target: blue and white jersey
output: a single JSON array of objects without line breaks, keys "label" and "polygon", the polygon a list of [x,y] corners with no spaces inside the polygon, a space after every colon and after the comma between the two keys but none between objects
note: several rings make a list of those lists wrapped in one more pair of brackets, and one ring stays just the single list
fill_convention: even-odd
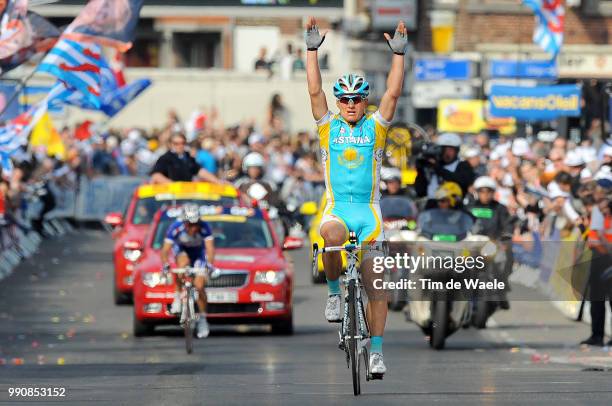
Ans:
[{"label": "blue and white jersey", "polygon": [[200,230],[193,235],[189,234],[183,221],[178,220],[171,224],[166,233],[165,241],[172,244],[175,253],[182,252],[191,252],[199,250],[205,251],[205,240],[214,238],[210,227],[208,223],[200,220]]}]

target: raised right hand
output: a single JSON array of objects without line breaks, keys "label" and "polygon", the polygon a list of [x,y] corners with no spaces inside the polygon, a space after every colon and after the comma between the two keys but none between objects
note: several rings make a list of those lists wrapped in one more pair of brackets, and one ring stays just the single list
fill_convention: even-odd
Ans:
[{"label": "raised right hand", "polygon": [[304,34],[304,39],[306,43],[307,49],[310,51],[317,50],[321,45],[325,39],[326,32],[322,35],[320,34],[315,18],[311,16],[306,24],[306,28]]}]

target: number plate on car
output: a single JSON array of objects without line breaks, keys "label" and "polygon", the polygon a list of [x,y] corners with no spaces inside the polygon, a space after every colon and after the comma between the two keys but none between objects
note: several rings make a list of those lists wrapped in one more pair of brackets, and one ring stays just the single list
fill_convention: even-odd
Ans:
[{"label": "number plate on car", "polygon": [[220,290],[216,290],[208,289],[206,293],[207,295],[207,301],[210,303],[236,303],[238,300],[238,291]]}]

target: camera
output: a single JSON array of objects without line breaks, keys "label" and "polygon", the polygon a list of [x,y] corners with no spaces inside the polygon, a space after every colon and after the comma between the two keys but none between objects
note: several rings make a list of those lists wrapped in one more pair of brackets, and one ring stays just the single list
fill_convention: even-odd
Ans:
[{"label": "camera", "polygon": [[416,148],[418,148],[415,154],[417,158],[416,162],[418,166],[423,166],[432,165],[431,160],[438,162],[440,161],[442,153],[442,147],[438,145],[431,143],[424,143]]}]

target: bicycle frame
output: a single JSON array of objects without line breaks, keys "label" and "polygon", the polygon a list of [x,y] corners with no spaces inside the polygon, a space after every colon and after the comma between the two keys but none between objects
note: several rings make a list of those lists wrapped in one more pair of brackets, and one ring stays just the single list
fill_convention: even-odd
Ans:
[{"label": "bicycle frame", "polygon": [[181,301],[180,324],[184,329],[186,342],[186,350],[189,355],[192,351],[193,333],[197,317],[195,311],[195,305],[198,293],[193,283],[193,278],[203,271],[199,268],[195,268],[189,267],[187,268],[181,268],[173,269],[172,272],[179,277],[183,278],[181,293]]},{"label": "bicycle frame", "polygon": [[[355,299],[356,313],[358,316],[358,335],[354,337],[357,341],[359,348],[359,354],[361,354],[370,338],[369,329],[365,315],[365,311],[362,298],[362,284],[360,274],[358,269],[359,265],[358,253],[359,247],[349,247],[350,244],[344,247],[347,254],[347,270],[342,282],[344,286],[344,302],[345,302],[343,319],[339,333],[341,342],[345,344],[347,339],[351,338],[347,331],[349,321],[349,306],[352,305],[349,301],[349,296],[348,287],[351,281],[355,281]],[[348,359],[348,349],[347,352]]]},{"label": "bicycle frame", "polygon": [[[318,255],[330,252],[344,251],[347,255],[346,273],[342,280],[344,287],[344,312],[339,331],[339,348],[345,351],[348,368],[353,368],[353,386],[355,395],[359,395],[361,391],[359,378],[361,368],[359,360],[363,358],[365,369],[366,380],[375,379],[382,379],[382,376],[373,376],[369,370],[369,360],[367,347],[370,337],[369,329],[362,297],[362,290],[363,286],[359,269],[359,260],[358,255],[359,251],[366,251],[374,248],[367,246],[358,246],[353,233],[352,232],[348,245],[333,247],[325,247],[319,250],[317,244],[313,244],[313,267],[318,266]],[[351,317],[351,313],[355,315],[354,325]],[[356,353],[351,353],[356,347]]]}]

